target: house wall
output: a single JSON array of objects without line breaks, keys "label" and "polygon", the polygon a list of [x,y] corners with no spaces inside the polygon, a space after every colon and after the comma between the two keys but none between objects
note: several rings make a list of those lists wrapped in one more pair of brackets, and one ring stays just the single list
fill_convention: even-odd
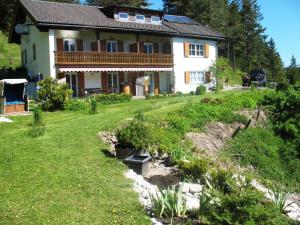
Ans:
[{"label": "house wall", "polygon": [[[29,35],[22,35],[21,38],[21,48],[22,52],[25,48],[27,52],[27,64],[25,65],[27,68],[29,73],[33,75],[38,75],[36,74],[40,73],[44,75],[44,77],[50,76],[50,68],[49,43],[48,32],[41,32],[34,26],[29,26]],[[34,61],[33,56],[33,44],[37,45],[36,46],[36,58]]]},{"label": "house wall", "polygon": [[[208,71],[210,66],[213,65],[216,60],[217,54],[217,45],[215,41],[203,40],[196,39],[178,38],[173,38],[172,45],[174,57],[174,66],[175,88],[175,92],[179,91],[184,93],[188,93],[191,91],[195,91],[198,85],[194,84],[185,84],[185,71]],[[205,44],[205,43],[209,44],[209,58],[201,57],[185,57],[184,52],[184,42],[195,43],[201,43]],[[212,84],[203,84],[208,87]]]}]

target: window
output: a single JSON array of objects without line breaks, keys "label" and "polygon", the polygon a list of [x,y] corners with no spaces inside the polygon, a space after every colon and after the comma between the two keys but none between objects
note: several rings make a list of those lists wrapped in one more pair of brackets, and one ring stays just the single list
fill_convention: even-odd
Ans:
[{"label": "window", "polygon": [[110,72],[112,73],[108,73],[108,89],[109,93],[118,93],[119,91],[118,77],[118,73],[116,72]]},{"label": "window", "polygon": [[76,40],[74,39],[64,39],[64,51],[76,51]]},{"label": "window", "polygon": [[121,12],[120,14],[119,12],[119,19],[122,20],[128,20],[129,18],[129,17],[128,13]]},{"label": "window", "polygon": [[144,43],[144,53],[151,54],[153,53],[153,44],[151,43]]},{"label": "window", "polygon": [[202,44],[189,44],[189,55],[192,56],[204,56],[204,45]]},{"label": "window", "polygon": [[159,16],[151,16],[151,22],[154,23],[160,23],[161,21]]},{"label": "window", "polygon": [[193,84],[198,84],[205,83],[205,74],[204,72],[196,71],[194,72],[190,72],[190,83]]},{"label": "window", "polygon": [[36,60],[36,46],[34,43],[32,47],[33,55],[33,60]]},{"label": "window", "polygon": [[137,15],[135,16],[136,20],[137,21],[144,22],[145,20],[145,16],[143,15]]},{"label": "window", "polygon": [[106,48],[108,53],[109,52],[117,52],[117,41],[107,41]]}]

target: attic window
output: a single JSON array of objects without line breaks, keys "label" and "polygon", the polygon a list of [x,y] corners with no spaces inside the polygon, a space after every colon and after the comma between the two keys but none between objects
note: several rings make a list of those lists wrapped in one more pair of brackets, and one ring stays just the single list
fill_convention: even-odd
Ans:
[{"label": "attic window", "polygon": [[135,16],[136,20],[136,21],[143,22],[145,21],[145,17],[146,16],[142,15],[139,14]]},{"label": "attic window", "polygon": [[154,23],[160,23],[160,17],[158,16],[151,16],[151,22]]},{"label": "attic window", "polygon": [[129,18],[129,17],[128,13],[121,12],[120,14],[119,12],[119,19],[122,20],[128,20]]}]

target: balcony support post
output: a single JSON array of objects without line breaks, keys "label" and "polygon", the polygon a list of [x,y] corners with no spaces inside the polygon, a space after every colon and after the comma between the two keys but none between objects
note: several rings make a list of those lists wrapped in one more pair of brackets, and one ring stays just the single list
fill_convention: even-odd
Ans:
[{"label": "balcony support post", "polygon": [[137,50],[138,54],[140,51],[140,47],[139,43],[140,39],[140,35],[138,34],[136,34],[136,38]]},{"label": "balcony support post", "polygon": [[98,52],[102,51],[101,50],[100,36],[100,31],[96,31],[96,36],[97,42]]}]

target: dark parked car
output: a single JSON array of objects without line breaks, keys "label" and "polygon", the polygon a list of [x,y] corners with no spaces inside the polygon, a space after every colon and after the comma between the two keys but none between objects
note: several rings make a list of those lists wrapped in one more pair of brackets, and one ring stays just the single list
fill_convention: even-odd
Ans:
[{"label": "dark parked car", "polygon": [[243,86],[250,86],[252,82],[256,84],[258,86],[263,86],[265,87],[267,82],[266,77],[266,76],[263,70],[259,69],[255,69],[257,70],[252,70],[248,76],[248,74],[243,77]]}]

